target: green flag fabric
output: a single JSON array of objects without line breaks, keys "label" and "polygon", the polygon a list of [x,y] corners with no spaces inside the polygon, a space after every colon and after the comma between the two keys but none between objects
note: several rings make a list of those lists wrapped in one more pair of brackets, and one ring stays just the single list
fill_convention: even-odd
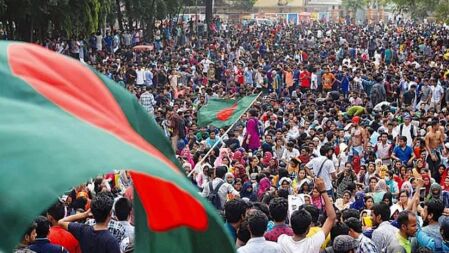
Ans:
[{"label": "green flag fabric", "polygon": [[244,97],[239,100],[223,99],[218,99],[214,98],[210,99],[206,105],[200,108],[198,115],[197,122],[198,126],[203,127],[203,126],[212,125],[219,128],[224,127],[231,125],[241,117],[256,99],[257,99],[258,95],[252,95]]},{"label": "green flag fabric", "polygon": [[93,71],[77,61],[32,44],[2,41],[0,45],[0,160],[2,176],[0,180],[0,252],[11,252],[32,220],[50,206],[63,193],[72,187],[85,182],[90,178],[117,169],[130,169],[134,185],[136,236],[135,252],[179,252],[190,253],[235,252],[231,238],[226,232],[222,221],[210,203],[199,195],[197,191],[181,172],[169,142],[155,122],[138,103],[136,98],[110,79]]}]

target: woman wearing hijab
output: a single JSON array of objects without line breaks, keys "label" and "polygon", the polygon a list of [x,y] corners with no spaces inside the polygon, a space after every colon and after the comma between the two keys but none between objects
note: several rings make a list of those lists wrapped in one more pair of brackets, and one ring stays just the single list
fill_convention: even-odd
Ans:
[{"label": "woman wearing hijab", "polygon": [[280,184],[279,189],[283,189],[288,191],[289,193],[290,194],[288,195],[293,194],[292,184],[292,180],[291,179],[287,177],[282,177],[284,178],[280,179]]},{"label": "woman wearing hijab", "polygon": [[277,175],[279,172],[279,165],[278,160],[274,157],[272,157],[267,168],[265,169],[272,175]]},{"label": "woman wearing hijab", "polygon": [[444,191],[449,191],[449,176],[446,176],[444,179],[443,183],[441,184],[443,192]]},{"label": "woman wearing hijab", "polygon": [[254,191],[253,190],[253,186],[251,182],[245,182],[242,187],[241,191],[240,192],[240,197],[243,198],[248,198],[251,202],[255,202],[257,201],[257,197]]},{"label": "woman wearing hijab", "polygon": [[232,157],[232,161],[233,160],[237,161],[244,166],[246,165],[246,163],[244,159],[243,160],[243,155],[242,151],[238,150],[236,151],[235,151]]},{"label": "woman wearing hijab", "polygon": [[427,198],[428,200],[435,199],[443,200],[442,193],[442,187],[437,183],[433,183],[430,188],[430,193],[429,193]]},{"label": "woman wearing hijab", "polygon": [[311,200],[312,204],[320,210],[322,210],[323,206],[323,200],[321,196],[321,195],[316,188],[314,188],[311,195]]},{"label": "woman wearing hijab", "polygon": [[350,206],[350,208],[354,209],[359,210],[359,211],[364,209],[365,208],[365,204],[364,199],[365,201],[365,195],[364,191],[358,191],[355,196],[355,200]]},{"label": "woman wearing hijab", "polygon": [[401,187],[401,191],[403,191],[407,192],[408,197],[409,199],[412,198],[412,197],[414,193],[412,185],[410,181],[411,180],[408,180],[404,182],[403,183]]},{"label": "woman wearing hijab", "polygon": [[237,178],[241,179],[244,182],[248,181],[248,177],[246,173],[246,171],[243,165],[239,163],[236,163],[234,166],[234,177]]},{"label": "woman wearing hijab", "polygon": [[[431,179],[429,175],[425,174],[423,174],[422,176],[423,182],[424,180],[425,196],[426,196],[430,193]],[[418,188],[417,190],[419,190]]]},{"label": "woman wearing hijab", "polygon": [[[223,165],[223,158],[226,157],[230,162],[229,152],[227,148],[221,148],[219,152],[219,156],[215,159],[214,163],[214,167],[218,167]],[[229,164],[226,165],[229,166]]]},{"label": "woman wearing hijab", "polygon": [[228,184],[233,185],[235,180],[235,178],[233,174],[229,172],[225,174],[225,180]]},{"label": "woman wearing hijab", "polygon": [[271,184],[270,180],[266,177],[265,177],[260,180],[257,193],[257,197],[259,201],[263,201],[262,200],[266,192],[268,192],[271,186]]},{"label": "woman wearing hijab", "polygon": [[373,195],[374,203],[376,203],[376,204],[381,202],[385,193],[387,192],[387,185],[385,181],[386,180],[380,179],[382,180],[379,180],[375,187],[375,191]]},{"label": "woman wearing hijab", "polygon": [[269,165],[269,163],[273,156],[271,152],[265,152],[263,157],[262,160],[262,164],[264,167],[268,167]]}]

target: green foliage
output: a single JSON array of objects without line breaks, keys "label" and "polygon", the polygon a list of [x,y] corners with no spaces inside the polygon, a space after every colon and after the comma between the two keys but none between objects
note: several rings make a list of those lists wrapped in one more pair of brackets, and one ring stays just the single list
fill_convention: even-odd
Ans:
[{"label": "green foliage", "polygon": [[406,13],[410,14],[411,17],[418,19],[424,18],[434,14],[435,12],[439,12],[439,9],[444,5],[443,2],[447,2],[447,0],[442,0],[444,1],[438,0],[389,0],[395,4],[395,9],[397,12]]},{"label": "green foliage", "polygon": [[[7,29],[9,37],[20,40],[34,40],[39,33],[41,39],[54,34],[61,34],[69,37],[76,36],[84,36],[104,28],[115,25],[119,11],[123,18],[136,21],[142,27],[152,27],[155,19],[161,19],[178,14],[184,5],[184,0],[0,0],[0,21]],[[121,10],[119,6],[126,6],[125,10]]]}]

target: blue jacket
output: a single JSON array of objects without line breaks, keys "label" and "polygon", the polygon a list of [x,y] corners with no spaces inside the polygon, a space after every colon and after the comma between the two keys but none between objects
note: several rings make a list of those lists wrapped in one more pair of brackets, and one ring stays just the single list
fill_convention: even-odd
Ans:
[{"label": "blue jacket", "polygon": [[424,232],[420,229],[419,229],[416,234],[416,238],[419,246],[428,248],[437,253],[442,252],[449,252],[449,244],[448,242],[440,241],[436,241],[435,238],[431,237]]},{"label": "blue jacket", "polygon": [[37,253],[68,253],[68,251],[63,248],[64,247],[57,245],[49,243],[51,242],[46,238],[37,238],[34,243],[29,246],[30,249]]}]

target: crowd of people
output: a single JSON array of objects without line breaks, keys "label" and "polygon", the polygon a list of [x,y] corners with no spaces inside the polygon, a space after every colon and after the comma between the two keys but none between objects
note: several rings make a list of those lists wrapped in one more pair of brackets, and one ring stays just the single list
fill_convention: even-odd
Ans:
[{"label": "crowd of people", "polygon": [[[449,68],[449,28],[444,25],[400,21],[359,25],[313,22],[296,25],[279,22],[272,26],[232,24],[215,18],[208,34],[194,22],[163,22],[155,32],[154,40],[144,51],[132,48],[143,43],[142,31],[95,34],[84,40],[47,40],[44,46],[79,59],[117,82],[136,97],[169,138],[187,177],[223,216],[225,228],[234,240],[238,252],[335,252],[340,253],[395,252],[449,252],[449,143],[447,132],[449,100],[448,80]],[[131,252],[133,243],[132,186],[126,171],[117,171],[75,188],[68,195],[48,210],[45,217],[39,217],[25,234],[17,252],[127,252]],[[211,99],[220,98],[227,99],[260,93],[259,99],[230,129],[196,125],[196,113]],[[94,219],[84,223],[92,214]]]}]

